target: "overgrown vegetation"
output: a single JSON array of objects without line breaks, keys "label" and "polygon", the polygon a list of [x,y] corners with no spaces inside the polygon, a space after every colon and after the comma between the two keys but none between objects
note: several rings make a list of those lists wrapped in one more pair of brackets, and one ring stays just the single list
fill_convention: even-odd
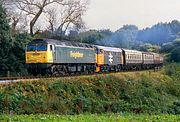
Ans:
[{"label": "overgrown vegetation", "polygon": [[0,113],[11,114],[27,114],[46,113],[69,114],[91,113],[122,112],[147,113],[163,113],[180,114],[180,64],[171,64],[166,67],[163,71],[159,72],[149,72],[123,73],[105,75],[89,76],[84,76],[73,78],[65,78],[48,80],[44,80],[29,82],[21,82],[8,85],[0,87]]}]

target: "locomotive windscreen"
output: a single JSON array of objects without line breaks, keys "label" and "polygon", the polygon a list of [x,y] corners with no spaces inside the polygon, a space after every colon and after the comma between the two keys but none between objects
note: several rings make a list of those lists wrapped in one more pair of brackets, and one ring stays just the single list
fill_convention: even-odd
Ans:
[{"label": "locomotive windscreen", "polygon": [[37,51],[47,51],[47,45],[45,44],[38,44],[37,47]]},{"label": "locomotive windscreen", "polygon": [[47,45],[46,44],[38,43],[36,44],[29,44],[27,47],[27,51],[47,51]]},{"label": "locomotive windscreen", "polygon": [[36,45],[30,44],[27,46],[27,51],[36,51]]}]

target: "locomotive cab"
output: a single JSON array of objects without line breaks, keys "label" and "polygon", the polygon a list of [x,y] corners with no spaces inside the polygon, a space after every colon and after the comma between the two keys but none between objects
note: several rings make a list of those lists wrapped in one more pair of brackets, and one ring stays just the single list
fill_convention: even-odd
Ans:
[{"label": "locomotive cab", "polygon": [[30,64],[45,63],[53,63],[53,58],[54,46],[51,44],[49,44],[45,42],[42,40],[34,40],[34,41],[29,43],[26,48],[26,64]]}]

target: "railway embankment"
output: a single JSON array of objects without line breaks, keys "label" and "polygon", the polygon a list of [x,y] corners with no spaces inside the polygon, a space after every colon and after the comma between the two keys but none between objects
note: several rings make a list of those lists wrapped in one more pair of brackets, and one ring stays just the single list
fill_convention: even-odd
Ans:
[{"label": "railway embankment", "polygon": [[170,64],[158,72],[147,71],[139,72],[134,72],[114,73],[102,75],[84,76],[59,78],[57,79],[42,79],[34,81],[19,82],[0,86],[0,113],[9,114],[29,114],[44,113],[71,114],[88,113],[123,112],[146,113],[163,113],[180,114],[180,64]]}]

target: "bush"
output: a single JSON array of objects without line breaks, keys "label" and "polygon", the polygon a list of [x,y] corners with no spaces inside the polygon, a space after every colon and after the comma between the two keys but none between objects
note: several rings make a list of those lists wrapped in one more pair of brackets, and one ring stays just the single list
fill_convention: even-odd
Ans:
[{"label": "bush", "polygon": [[176,48],[171,51],[171,58],[170,56],[171,61],[178,62],[180,62],[180,46]]}]

